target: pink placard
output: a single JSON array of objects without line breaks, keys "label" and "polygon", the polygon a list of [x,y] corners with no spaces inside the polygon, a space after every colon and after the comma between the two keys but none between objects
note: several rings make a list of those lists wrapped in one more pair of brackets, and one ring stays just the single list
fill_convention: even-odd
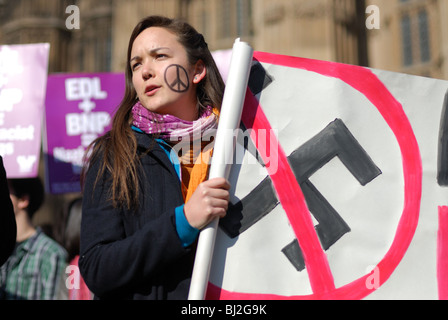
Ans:
[{"label": "pink placard", "polygon": [[8,178],[21,178],[34,177],[38,175],[39,157],[40,153],[42,120],[47,79],[48,66],[49,44],[29,44],[25,45],[8,45],[0,46],[0,153],[4,159],[4,163]]},{"label": "pink placard", "polygon": [[44,150],[46,154],[46,185],[49,192],[55,194],[67,193],[80,191],[80,174],[84,152],[87,146],[95,139],[109,130],[113,114],[124,94],[124,73],[84,73],[82,74],[58,74],[49,76],[46,101],[46,129]]}]

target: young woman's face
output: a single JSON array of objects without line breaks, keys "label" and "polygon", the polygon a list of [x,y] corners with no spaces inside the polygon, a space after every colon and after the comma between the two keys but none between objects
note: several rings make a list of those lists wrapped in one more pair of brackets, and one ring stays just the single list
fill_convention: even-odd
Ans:
[{"label": "young woman's face", "polygon": [[188,61],[187,53],[183,46],[177,40],[177,36],[164,28],[156,27],[150,27],[141,32],[134,41],[131,52],[130,66],[132,71],[132,81],[138,97],[142,105],[149,110],[161,114],[171,114],[181,119],[191,121],[197,119],[197,110],[196,85],[205,75],[205,69],[200,61],[195,65],[191,65]]}]

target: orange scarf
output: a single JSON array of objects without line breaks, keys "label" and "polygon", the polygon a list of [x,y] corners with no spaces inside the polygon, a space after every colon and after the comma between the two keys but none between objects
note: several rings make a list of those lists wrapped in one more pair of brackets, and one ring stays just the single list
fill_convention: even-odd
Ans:
[{"label": "orange scarf", "polygon": [[184,198],[185,203],[189,200],[191,196],[198,186],[201,183],[207,179],[210,165],[210,161],[213,148],[207,145],[211,142],[202,142],[200,154],[197,157],[195,162],[191,161],[194,159],[193,150],[190,150],[190,154],[186,155],[189,161],[182,162],[184,157],[181,158],[182,182],[182,190]]},{"label": "orange scarf", "polygon": [[[182,191],[184,198],[185,203],[188,201],[200,183],[207,180],[213,151],[213,144],[209,141],[201,141],[201,148],[200,153],[196,155],[194,148],[190,148],[189,154],[184,155],[180,158],[182,177]],[[219,110],[214,107],[212,111],[216,118],[219,119]]]}]

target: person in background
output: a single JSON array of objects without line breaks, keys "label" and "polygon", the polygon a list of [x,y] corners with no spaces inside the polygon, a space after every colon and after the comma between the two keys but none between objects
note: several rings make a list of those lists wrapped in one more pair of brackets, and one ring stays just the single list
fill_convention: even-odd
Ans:
[{"label": "person in background", "polygon": [[33,226],[32,217],[42,204],[44,200],[44,189],[40,178],[27,178],[25,179],[8,179],[10,197],[13,205],[17,229],[16,245],[13,253],[0,268],[0,288],[3,299],[14,300],[56,300],[67,262],[67,253],[64,248],[48,236],[38,227]]},{"label": "person in background", "polygon": [[216,131],[224,89],[224,83],[203,36],[187,23],[159,16],[150,16],[139,22],[134,29],[129,42],[126,70],[126,88],[125,95],[114,117],[112,129],[93,143],[86,153],[89,157],[84,167],[83,182],[83,211],[81,231],[81,248],[79,264],[81,274],[97,299],[187,299],[189,290],[195,254],[195,244],[200,230],[213,220],[225,216],[228,206],[230,183],[224,178],[208,179],[209,160],[211,156],[210,138]]},{"label": "person in background", "polygon": [[65,230],[63,240],[64,246],[68,253],[68,259],[69,263],[68,272],[66,272],[67,278],[65,282],[67,291],[68,289],[67,298],[70,300],[92,300],[92,294],[88,288],[80,274],[78,265],[80,246],[80,233],[82,213],[82,198],[76,198],[68,204],[65,216],[66,222]]},{"label": "person in background", "polygon": [[8,186],[7,181],[7,177],[5,169],[3,163],[3,159],[0,155],[0,206],[1,210],[0,217],[0,266],[3,265],[13,251],[15,244],[17,229],[14,214],[12,203],[10,198]]}]

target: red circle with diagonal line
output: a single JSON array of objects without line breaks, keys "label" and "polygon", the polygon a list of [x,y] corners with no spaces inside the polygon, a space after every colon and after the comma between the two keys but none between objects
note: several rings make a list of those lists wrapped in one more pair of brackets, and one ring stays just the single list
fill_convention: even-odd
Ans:
[{"label": "red circle with diagonal line", "polygon": [[[376,267],[381,271],[380,287],[388,279],[400,262],[408,248],[417,227],[420,207],[422,184],[422,164],[418,144],[411,126],[402,106],[392,95],[380,80],[369,69],[361,67],[259,52],[254,52],[254,58],[261,62],[306,70],[326,76],[340,79],[365,96],[378,110],[394,134],[401,150],[405,188],[404,189],[404,208],[392,244],[383,258]],[[321,246],[303,195],[299,185],[289,165],[285,153],[277,143],[279,164],[276,172],[268,172],[299,243],[304,256],[313,294],[309,295],[284,296],[280,295],[230,292],[209,283],[207,294],[207,298],[214,299],[362,299],[376,289],[367,288],[366,281],[370,274],[365,275],[350,283],[338,288],[335,287],[333,277],[325,254]],[[245,103],[242,120],[247,128],[252,128],[253,133],[259,129],[270,130],[271,126],[256,98],[248,91]],[[277,150],[262,150],[261,155],[271,154]],[[257,144],[257,149],[270,147]]]}]

